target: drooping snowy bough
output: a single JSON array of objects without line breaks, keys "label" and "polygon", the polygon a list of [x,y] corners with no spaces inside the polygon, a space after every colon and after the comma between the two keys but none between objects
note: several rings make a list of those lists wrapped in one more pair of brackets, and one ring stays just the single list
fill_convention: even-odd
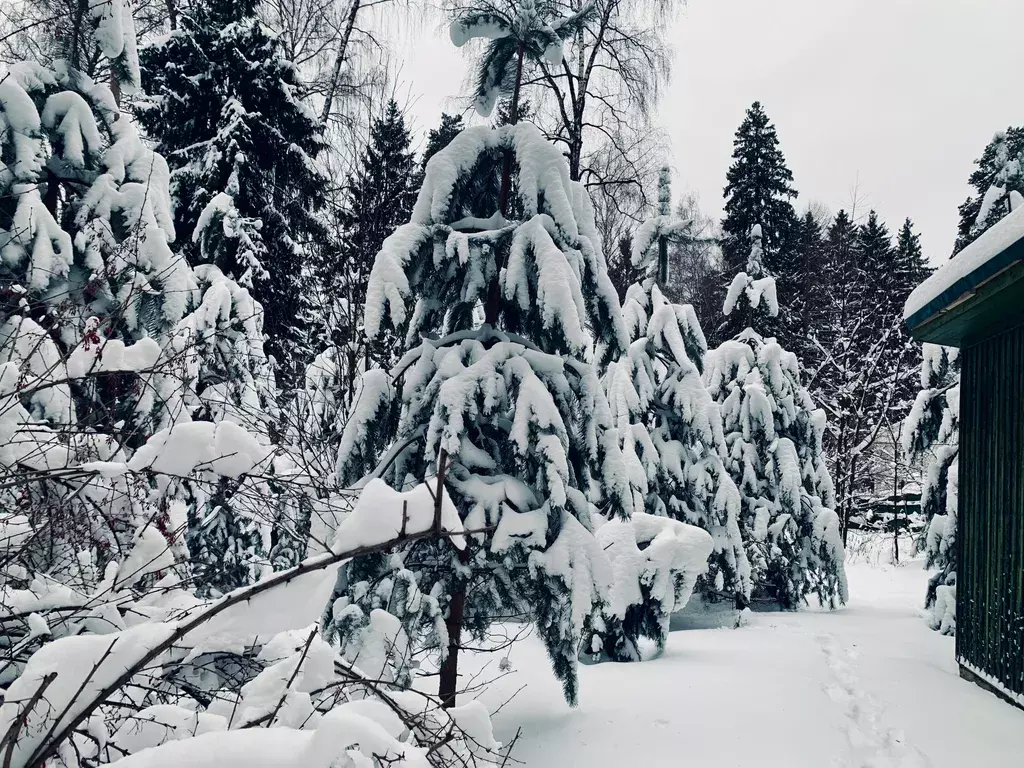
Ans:
[{"label": "drooping snowy bough", "polygon": [[703,530],[667,517],[635,512],[630,521],[610,520],[598,529],[597,538],[610,559],[613,571],[613,585],[607,606],[594,625],[588,651],[594,656],[619,661],[637,661],[641,659],[639,641],[642,636],[654,640],[660,653],[667,643],[671,614],[685,607],[700,577],[706,573],[714,544],[711,536]]}]

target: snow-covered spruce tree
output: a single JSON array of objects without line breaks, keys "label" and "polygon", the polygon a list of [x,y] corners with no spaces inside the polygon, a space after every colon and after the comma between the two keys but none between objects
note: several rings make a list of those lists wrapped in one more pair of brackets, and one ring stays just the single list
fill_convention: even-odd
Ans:
[{"label": "snow-covered spruce tree", "polygon": [[763,262],[764,257],[762,231],[760,224],[755,224],[749,235],[751,246],[745,270],[737,273],[731,281],[723,305],[723,314],[727,317],[735,317],[743,328],[762,327],[766,319],[778,317],[779,311],[775,279],[766,272]]},{"label": "snow-covered spruce tree", "polygon": [[705,338],[691,306],[673,304],[665,298],[655,279],[662,266],[657,241],[688,232],[685,222],[675,222],[666,215],[646,221],[635,237],[634,264],[649,276],[629,288],[623,308],[626,327],[632,340],[627,354],[610,365],[604,378],[630,479],[634,511],[670,517],[704,528],[712,534],[715,546],[707,577],[697,587],[708,599],[725,591],[742,607],[751,599],[750,570],[740,533],[740,499],[735,484],[723,464],[726,449],[719,408],[704,387],[701,377],[707,348]]},{"label": "snow-covered spruce tree", "polygon": [[[171,251],[173,232],[165,162],[142,143],[130,118],[120,111],[111,89],[59,61],[49,66],[25,61],[0,70],[0,365],[3,369],[0,409],[4,508],[23,515],[36,532],[24,566],[85,583],[100,579],[105,567],[145,526],[166,524],[166,515],[148,505],[146,485],[118,479],[82,483],[71,468],[83,462],[110,459],[141,444],[155,427],[173,416],[155,379],[164,344],[196,295],[196,282],[188,265]],[[120,25],[125,40],[134,32]]]},{"label": "snow-covered spruce tree", "polygon": [[257,20],[254,0],[211,0],[181,8],[176,29],[164,40],[143,50],[141,60],[144,86],[153,101],[140,110],[140,120],[171,168],[171,186],[179,244],[191,265],[214,264],[225,275],[249,289],[263,308],[267,350],[277,363],[278,381],[285,390],[295,385],[312,354],[304,319],[310,316],[308,283],[312,278],[304,263],[310,240],[325,238],[325,228],[317,212],[323,203],[326,184],[313,161],[322,147],[321,127],[315,116],[294,96],[296,69],[281,58],[278,44]]},{"label": "snow-covered spruce tree", "polygon": [[[273,412],[273,388],[268,379],[259,305],[211,264],[193,270],[172,248],[174,235],[166,165],[162,157],[145,146],[128,116],[119,110],[110,88],[58,62],[51,70],[30,63],[11,67],[0,87],[5,143],[2,155],[13,160],[4,181],[10,205],[0,217],[0,248],[3,254],[4,319],[0,333],[0,362],[13,364],[20,374],[5,395],[18,394],[7,416],[27,407],[34,428],[13,427],[10,471],[58,469],[130,453],[154,433],[191,420],[230,420],[266,434],[265,415]],[[221,494],[185,479],[166,480],[151,494],[142,478],[86,480],[82,485],[27,480],[16,503],[40,529],[42,537],[60,540],[49,547],[63,559],[88,557],[101,575],[106,561],[152,523],[177,544],[187,516],[223,533],[223,544],[202,560],[224,565],[224,551],[251,537],[248,522],[235,521]],[[198,524],[189,531],[190,544],[200,532]]]},{"label": "snow-covered spruce tree", "polygon": [[[432,159],[411,220],[387,239],[371,274],[366,312],[367,332],[374,336],[384,320],[404,332],[410,351],[389,381],[382,371],[365,374],[360,395],[343,437],[338,466],[342,484],[353,481],[371,467],[386,444],[395,443],[379,473],[396,487],[429,476],[439,464],[469,529],[496,528],[476,536],[461,565],[437,545],[420,545],[410,559],[436,562],[421,573],[423,591],[431,581],[441,582],[449,601],[450,658],[457,654],[460,631],[480,632],[502,612],[527,612],[537,623],[570,700],[576,699],[575,655],[578,642],[607,585],[587,494],[596,483],[610,515],[629,516],[628,493],[608,408],[588,352],[594,342],[618,351],[624,339],[615,298],[594,240],[588,202],[581,187],[569,183],[563,161],[532,125],[468,129]],[[504,150],[513,151],[518,172],[515,191],[525,219],[509,221],[496,212]],[[474,309],[488,296],[497,297],[484,310],[495,322],[481,325]],[[392,434],[382,434],[388,425],[398,426]]]},{"label": "snow-covered spruce tree", "polygon": [[371,366],[388,368],[397,361],[394,337],[378,339],[371,349],[365,349],[362,328],[362,309],[365,303],[367,283],[375,254],[379,252],[385,238],[399,225],[408,221],[416,195],[414,186],[415,164],[410,135],[397,103],[390,99],[382,116],[373,121],[369,142],[345,188],[344,203],[336,215],[338,253],[330,253],[331,263],[323,265],[323,280],[328,300],[338,305],[329,313],[328,342],[346,354],[346,370],[354,380],[348,382],[351,395],[357,370]]},{"label": "snow-covered spruce tree", "polygon": [[741,607],[750,600],[749,570],[739,528],[740,497],[722,461],[725,446],[718,407],[704,388],[696,360],[702,361],[706,349],[703,335],[691,307],[668,303],[656,284],[630,287],[624,308],[635,338],[626,355],[610,365],[604,379],[630,482],[634,515],[668,516],[705,529],[713,536],[714,548],[707,575],[696,587],[707,599],[726,591]]},{"label": "snow-covered spruce tree", "polygon": [[[801,385],[798,359],[771,338],[764,339],[750,327],[708,354],[704,380],[714,400],[720,405],[727,453],[726,466],[738,488],[742,501],[741,526],[752,571],[753,597],[772,600],[785,608],[797,608],[813,592],[821,604],[833,607],[847,599],[844,557],[832,483],[822,452],[822,436],[825,425],[824,411],[815,409],[807,390]],[[754,319],[763,302],[770,316],[778,313],[773,278],[765,276],[761,264],[760,231],[755,225],[751,233],[752,248],[746,271],[735,278],[722,311]]]},{"label": "snow-covered spruce tree", "polygon": [[[457,551],[446,544],[418,544],[400,556],[418,567],[421,591],[444,598],[448,641],[440,682],[441,700],[453,703],[461,634],[480,635],[500,616],[521,615],[534,621],[570,703],[577,698],[576,662],[581,639],[606,598],[612,576],[595,533],[594,500],[608,517],[629,517],[629,490],[608,406],[592,359],[594,346],[602,356],[623,352],[626,343],[618,302],[606,272],[585,189],[569,180],[565,160],[531,124],[468,128],[431,159],[410,221],[387,238],[371,272],[365,316],[367,333],[372,338],[388,325],[403,333],[409,351],[390,377],[382,371],[368,371],[343,437],[338,462],[339,480],[347,485],[371,470],[397,488],[439,473],[472,535],[467,548]],[[511,19],[481,12],[460,18],[451,28],[456,43],[484,33],[513,52],[500,63],[517,68],[517,56],[561,55],[560,39],[529,2]],[[489,107],[509,79],[485,62],[480,106]],[[510,37],[495,37],[497,27]]]},{"label": "snow-covered spruce tree", "polygon": [[924,462],[924,481],[922,485],[922,509],[928,521],[924,536],[918,542],[918,547],[926,553],[928,566],[938,569],[929,581],[926,597],[926,607],[930,609],[929,625],[945,634],[954,634],[956,628],[955,609],[958,452],[960,363],[957,349],[925,344],[921,369],[921,390],[907,419],[903,436],[903,448],[910,459]]}]

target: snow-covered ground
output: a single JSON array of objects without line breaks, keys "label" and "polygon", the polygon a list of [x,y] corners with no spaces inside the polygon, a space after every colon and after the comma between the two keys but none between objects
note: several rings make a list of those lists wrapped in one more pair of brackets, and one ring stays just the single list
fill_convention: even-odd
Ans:
[{"label": "snow-covered ground", "polygon": [[[558,683],[549,672],[542,645],[533,637],[514,645],[508,657],[513,671],[495,682],[481,696],[492,710],[524,686],[494,717],[498,737],[508,741],[521,726],[522,734],[513,755],[529,767],[648,768],[692,767],[881,768],[999,768],[1021,765],[1024,757],[1024,713],[958,677],[952,639],[929,630],[919,614],[926,576],[918,561],[899,568],[864,563],[848,565],[851,603],[836,612],[759,613],[747,627],[684,629],[672,633],[664,655],[640,664],[605,664],[581,669],[581,705],[573,711],[562,700]],[[473,661],[488,664],[483,676],[498,673],[499,658],[480,656]]]}]

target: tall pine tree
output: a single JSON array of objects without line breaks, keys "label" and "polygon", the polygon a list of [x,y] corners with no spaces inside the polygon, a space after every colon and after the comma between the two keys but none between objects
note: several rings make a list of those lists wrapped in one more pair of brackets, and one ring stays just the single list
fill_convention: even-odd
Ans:
[{"label": "tall pine tree", "polygon": [[416,162],[411,147],[411,137],[397,103],[392,99],[388,103],[382,115],[373,121],[369,142],[345,189],[344,201],[337,218],[339,249],[334,262],[323,266],[327,299],[337,303],[330,315],[330,344],[345,351],[349,371],[354,375],[357,368],[370,364],[387,367],[394,361],[394,339],[384,339],[367,349],[363,348],[362,313],[366,298],[366,289],[374,257],[379,252],[386,237],[409,218],[415,199]]},{"label": "tall pine tree", "polygon": [[891,294],[889,288],[894,282],[892,267],[893,256],[891,235],[887,227],[875,210],[871,210],[865,223],[859,228],[857,245],[860,265],[867,279],[865,287],[870,296],[869,303],[874,299],[878,302],[875,306],[878,313],[890,312],[891,308],[899,299]]},{"label": "tall pine tree", "polygon": [[431,157],[450,143],[465,127],[462,115],[456,114],[442,113],[440,122],[437,127],[430,129],[420,162],[420,167],[413,182],[414,189],[418,189],[422,184],[425,174],[426,166]]},{"label": "tall pine tree", "polygon": [[[898,321],[902,318],[903,306],[913,290],[928,277],[932,270],[925,257],[920,242],[920,237],[914,230],[913,222],[907,217],[898,233],[892,252],[890,271],[894,313]],[[892,346],[901,351],[895,356],[894,373],[894,385],[897,391],[892,412],[893,422],[906,416],[916,395],[917,389],[918,372],[922,363],[922,352],[920,346],[912,338],[902,322],[897,322],[897,337]]]},{"label": "tall pine tree", "polygon": [[141,61],[144,87],[154,100],[139,118],[170,166],[178,243],[191,264],[213,263],[226,275],[251,288],[264,310],[264,331],[268,336],[267,351],[275,358],[282,387],[293,387],[311,353],[307,327],[310,272],[306,264],[310,241],[327,236],[317,212],[324,200],[325,183],[313,162],[322,147],[321,126],[311,112],[295,98],[296,69],[281,57],[279,46],[256,17],[257,0],[210,0],[181,9],[177,28],[166,39],[144,50]]},{"label": "tall pine tree", "polygon": [[824,262],[824,233],[822,225],[812,210],[808,210],[799,220],[794,240],[792,269],[785,284],[779,284],[784,296],[789,297],[787,315],[790,321],[786,329],[786,334],[790,340],[790,347],[797,355],[806,370],[813,369],[813,362],[820,357],[812,341],[812,331],[820,323],[823,313],[822,283]]},{"label": "tall pine tree", "polygon": [[931,270],[924,256],[920,241],[920,235],[915,232],[913,222],[907,217],[898,234],[893,257],[893,271],[898,284],[911,291],[930,274]]},{"label": "tall pine tree", "polygon": [[[750,234],[755,225],[760,225],[762,234],[763,264],[765,271],[780,280],[780,284],[787,287],[793,282],[789,277],[795,270],[792,245],[796,228],[796,215],[791,201],[799,193],[792,187],[793,178],[780,149],[776,130],[758,101],[749,108],[735,136],[732,166],[728,170],[725,191],[725,216],[722,222],[724,285],[728,286],[736,274],[743,269],[752,246]],[[719,338],[730,338],[745,327],[734,317],[727,318],[719,332]],[[785,324],[788,318],[782,317],[780,323]]]}]

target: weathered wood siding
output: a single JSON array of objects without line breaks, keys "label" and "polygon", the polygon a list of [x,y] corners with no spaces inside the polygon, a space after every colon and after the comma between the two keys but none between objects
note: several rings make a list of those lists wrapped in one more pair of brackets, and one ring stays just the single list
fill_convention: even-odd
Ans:
[{"label": "weathered wood siding", "polygon": [[957,600],[957,657],[992,677],[1013,693],[1024,694],[1024,497],[1024,326],[1020,326],[962,349],[962,359],[959,482]]}]

